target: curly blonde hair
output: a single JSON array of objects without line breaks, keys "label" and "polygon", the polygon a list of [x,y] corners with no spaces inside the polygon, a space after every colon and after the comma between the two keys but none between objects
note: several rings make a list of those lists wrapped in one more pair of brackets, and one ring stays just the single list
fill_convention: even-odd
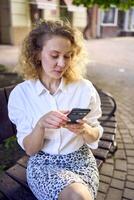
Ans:
[{"label": "curly blonde hair", "polygon": [[88,59],[87,58],[87,54],[84,48],[84,43],[82,33],[77,29],[72,27],[69,23],[70,22],[56,21],[49,21],[43,20],[38,24],[37,24],[24,40],[22,44],[21,55],[20,53],[19,63],[16,69],[17,72],[25,79],[38,79],[39,77],[39,73],[41,69],[41,62],[38,57],[40,56],[38,56],[42,50],[43,46],[47,40],[52,38],[54,36],[59,36],[64,37],[70,40],[72,45],[72,50],[73,54],[71,62],[71,64],[66,71],[63,76],[65,77],[66,82],[70,82],[75,81],[82,78],[85,73],[85,67]]}]

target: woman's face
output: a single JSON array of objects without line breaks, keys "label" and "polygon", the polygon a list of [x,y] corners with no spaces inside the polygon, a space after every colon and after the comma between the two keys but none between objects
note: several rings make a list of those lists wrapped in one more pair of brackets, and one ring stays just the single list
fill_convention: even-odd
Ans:
[{"label": "woman's face", "polygon": [[44,77],[48,79],[60,79],[63,75],[69,66],[71,61],[72,51],[72,46],[70,40],[66,38],[58,36],[53,36],[52,38],[45,43],[41,52],[41,57],[42,69],[42,78]]}]

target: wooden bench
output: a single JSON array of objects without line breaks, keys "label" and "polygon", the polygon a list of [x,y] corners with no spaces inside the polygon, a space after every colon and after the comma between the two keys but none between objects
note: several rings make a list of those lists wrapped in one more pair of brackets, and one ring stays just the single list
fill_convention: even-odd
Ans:
[{"label": "wooden bench", "polygon": [[[115,141],[116,133],[116,128],[117,124],[115,115],[116,107],[116,103],[113,97],[110,95],[102,91],[97,89],[99,93],[101,99],[102,105],[102,117],[100,118],[100,122],[104,129],[104,133],[99,143],[99,145],[98,149],[92,151],[96,159],[99,170],[100,169],[103,163],[108,156],[108,155],[113,153],[116,149],[116,139]],[[25,155],[23,157],[16,162],[16,164],[4,172],[0,175],[0,200],[34,200],[36,199],[30,190],[27,184],[26,177],[26,169],[28,157],[29,156]],[[10,87],[1,88],[0,91],[0,143],[1,143],[6,139],[16,134],[16,130],[15,126],[11,123],[8,117],[7,107],[8,99],[10,93],[14,86],[10,86]]]}]

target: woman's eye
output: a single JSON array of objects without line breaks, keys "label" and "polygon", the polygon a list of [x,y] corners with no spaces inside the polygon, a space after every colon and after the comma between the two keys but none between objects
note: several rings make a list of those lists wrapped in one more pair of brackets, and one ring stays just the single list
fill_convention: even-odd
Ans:
[{"label": "woman's eye", "polygon": [[55,59],[58,58],[58,55],[52,55],[51,57]]},{"label": "woman's eye", "polygon": [[[56,59],[60,56],[58,55],[52,55],[50,56],[54,59]],[[64,58],[66,59],[70,59],[71,57],[71,55],[65,55]]]},{"label": "woman's eye", "polygon": [[69,56],[64,56],[65,59],[70,59],[71,58],[70,54]]}]

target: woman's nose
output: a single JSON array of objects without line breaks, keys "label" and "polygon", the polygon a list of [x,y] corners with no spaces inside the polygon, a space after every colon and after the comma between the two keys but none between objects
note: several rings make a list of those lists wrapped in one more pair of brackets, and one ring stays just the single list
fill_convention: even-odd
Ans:
[{"label": "woman's nose", "polygon": [[63,58],[59,58],[57,64],[58,66],[63,67],[65,66],[65,59]]}]

